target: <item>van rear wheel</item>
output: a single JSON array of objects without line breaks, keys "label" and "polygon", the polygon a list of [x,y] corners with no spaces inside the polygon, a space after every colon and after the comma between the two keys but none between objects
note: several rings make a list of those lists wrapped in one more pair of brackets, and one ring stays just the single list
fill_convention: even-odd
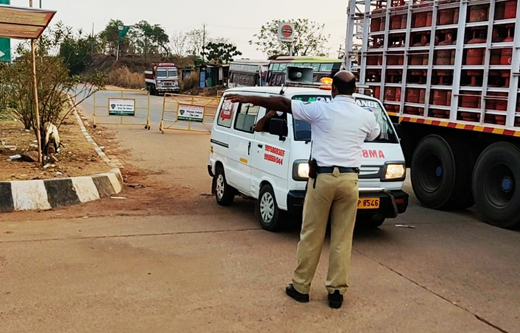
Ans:
[{"label": "van rear wheel", "polygon": [[280,230],[283,224],[283,220],[285,215],[278,207],[275,196],[273,188],[270,184],[265,184],[261,189],[259,197],[257,204],[257,214],[258,214],[260,223],[263,229],[270,231]]},{"label": "van rear wheel", "polygon": [[235,189],[230,186],[227,182],[225,177],[224,170],[219,166],[216,171],[215,178],[215,194],[217,203],[222,206],[229,206],[233,203],[235,195]]}]

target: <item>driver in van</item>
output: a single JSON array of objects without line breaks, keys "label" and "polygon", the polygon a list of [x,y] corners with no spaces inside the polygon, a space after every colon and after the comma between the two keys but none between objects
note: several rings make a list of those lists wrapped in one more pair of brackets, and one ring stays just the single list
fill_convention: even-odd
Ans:
[{"label": "driver in van", "polygon": [[309,173],[309,178],[303,211],[303,222],[297,252],[297,266],[293,274],[292,281],[286,288],[286,294],[298,302],[308,302],[310,287],[320,258],[330,214],[331,224],[329,266],[326,284],[330,308],[341,308],[343,301],[343,294],[347,291],[351,257],[353,232],[356,218],[359,195],[358,182],[358,175],[362,157],[362,146],[365,140],[374,141],[380,133],[380,128],[373,113],[358,106],[352,96],[356,89],[356,77],[349,71],[340,71],[333,77],[331,102],[317,102],[305,104],[301,101],[291,100],[281,96],[272,97],[246,96],[231,94],[225,97],[232,102],[249,103],[264,107],[269,110],[274,110],[291,113],[295,119],[307,121],[311,125],[312,135],[311,164],[318,165],[316,169]]},{"label": "driver in van", "polygon": [[258,121],[254,127],[254,131],[257,132],[269,132],[270,119],[274,118],[278,118],[286,120],[285,119],[284,114],[283,112],[270,110],[266,113],[264,117],[263,117]]}]

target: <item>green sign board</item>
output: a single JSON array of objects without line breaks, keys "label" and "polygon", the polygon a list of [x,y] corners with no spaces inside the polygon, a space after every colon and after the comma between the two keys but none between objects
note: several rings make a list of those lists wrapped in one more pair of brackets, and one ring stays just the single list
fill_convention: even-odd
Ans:
[{"label": "green sign board", "polygon": [[123,40],[126,36],[131,26],[119,26],[118,29],[118,42],[120,45],[123,44]]},{"label": "green sign board", "polygon": [[[0,62],[10,62],[11,60],[11,46],[10,39],[6,38],[0,38]],[[10,0],[0,0],[0,5],[10,5]]]},{"label": "green sign board", "polygon": [[0,38],[0,61],[3,62],[10,62],[11,60],[11,47],[10,42],[11,42],[9,38]]}]

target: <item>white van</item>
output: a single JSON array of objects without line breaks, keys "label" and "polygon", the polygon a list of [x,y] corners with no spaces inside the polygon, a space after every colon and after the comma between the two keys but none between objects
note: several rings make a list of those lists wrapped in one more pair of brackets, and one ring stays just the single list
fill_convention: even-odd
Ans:
[{"label": "white van", "polygon": [[[267,109],[249,104],[232,103],[224,99],[227,94],[236,93],[251,95],[268,96],[281,95],[280,87],[242,87],[227,90],[223,96],[213,123],[208,171],[213,180],[212,188],[218,204],[225,206],[231,205],[236,195],[258,199],[256,207],[262,228],[272,231],[284,226],[288,220],[285,213],[298,214],[302,211],[308,177],[308,164],[311,148],[311,125],[303,121],[293,119],[291,114],[284,114],[284,119],[271,119],[271,125],[268,132],[257,132],[253,130],[255,123],[265,115]],[[409,195],[402,190],[406,170],[404,156],[395,130],[382,104],[376,99],[364,95],[354,94],[356,102],[370,112],[374,112],[381,128],[381,133],[378,139],[364,144],[362,165],[359,176],[360,199],[358,203],[358,223],[376,227],[381,225],[386,218],[394,218],[407,209]],[[283,93],[284,97],[310,102],[331,98],[330,91],[316,88],[298,87],[288,87]]]}]

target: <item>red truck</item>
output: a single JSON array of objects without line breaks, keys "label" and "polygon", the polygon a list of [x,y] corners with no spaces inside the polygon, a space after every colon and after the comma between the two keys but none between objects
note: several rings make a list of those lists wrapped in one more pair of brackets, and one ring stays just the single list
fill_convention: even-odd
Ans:
[{"label": "red truck", "polygon": [[145,71],[145,76],[146,88],[151,95],[155,95],[167,93],[177,93],[180,89],[178,79],[178,70],[174,63],[158,63],[153,65],[153,69]]},{"label": "red truck", "polygon": [[[520,0],[390,0],[350,0],[348,9],[347,60],[358,58],[359,87],[364,93],[368,89],[383,102],[390,116],[398,125],[400,140],[407,163],[411,170],[411,181],[416,197],[424,206],[434,209],[447,210],[468,208],[473,205],[487,223],[504,228],[520,227]],[[352,70],[352,61],[346,61],[345,67]],[[359,51],[354,49],[354,43],[359,44]]]}]

